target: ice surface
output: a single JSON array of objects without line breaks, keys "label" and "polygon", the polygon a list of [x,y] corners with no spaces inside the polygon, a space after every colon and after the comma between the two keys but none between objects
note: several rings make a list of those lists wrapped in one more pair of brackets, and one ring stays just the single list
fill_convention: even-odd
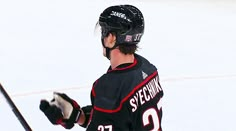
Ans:
[{"label": "ice surface", "polygon": [[[0,81],[7,91],[31,127],[35,131],[47,131],[54,130],[61,131],[66,130],[61,127],[51,125],[47,119],[39,109],[39,103],[41,98],[50,99],[53,91],[59,91],[64,92],[79,102],[82,106],[90,103],[90,99],[89,95],[92,83],[107,70],[109,63],[102,55],[102,47],[99,39],[94,36],[94,28],[100,13],[105,8],[110,5],[124,3],[130,3],[135,5],[143,11],[146,26],[144,35],[138,53],[146,57],[154,64],[158,67],[162,85],[165,95],[163,101],[163,131],[236,131],[235,123],[236,113],[235,97],[236,65],[236,46],[236,3],[230,0],[204,1],[190,0],[192,1],[174,1],[168,0],[155,2],[150,0],[146,1],[81,1],[43,0],[39,1],[23,0],[19,1],[15,0],[8,0],[6,1],[0,1]],[[0,96],[0,131],[18,131],[24,130],[1,95]],[[77,125],[71,130],[74,131],[85,130]]]}]

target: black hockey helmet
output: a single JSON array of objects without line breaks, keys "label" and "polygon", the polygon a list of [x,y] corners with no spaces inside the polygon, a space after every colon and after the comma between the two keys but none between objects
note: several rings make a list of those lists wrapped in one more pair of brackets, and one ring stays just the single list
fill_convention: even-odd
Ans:
[{"label": "black hockey helmet", "polygon": [[101,14],[99,18],[99,24],[101,27],[102,35],[102,39],[108,35],[110,33],[115,33],[116,37],[116,46],[122,44],[126,45],[137,44],[139,43],[142,36],[144,32],[144,20],[143,16],[141,12],[137,7],[130,5],[118,5],[116,6],[111,6],[104,10]]}]

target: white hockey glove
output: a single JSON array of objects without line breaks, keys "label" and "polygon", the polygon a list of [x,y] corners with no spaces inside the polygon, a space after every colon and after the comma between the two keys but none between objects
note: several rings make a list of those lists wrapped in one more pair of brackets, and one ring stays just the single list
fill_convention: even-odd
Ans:
[{"label": "white hockey glove", "polygon": [[70,98],[65,94],[63,93],[59,93],[55,92],[53,95],[53,99],[49,102],[45,100],[41,100],[40,107],[41,111],[45,114],[51,123],[55,125],[59,124],[66,128],[67,129],[71,129],[74,125],[74,123],[77,123],[81,115],[82,111],[80,107],[77,103],[77,102]]}]

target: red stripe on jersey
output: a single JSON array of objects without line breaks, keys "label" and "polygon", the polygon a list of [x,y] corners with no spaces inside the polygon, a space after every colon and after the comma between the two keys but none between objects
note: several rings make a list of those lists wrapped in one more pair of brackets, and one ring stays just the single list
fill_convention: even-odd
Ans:
[{"label": "red stripe on jersey", "polygon": [[120,68],[116,68],[112,70],[107,71],[109,72],[122,70],[124,70],[134,67],[137,63],[137,59],[135,58],[133,63],[130,65],[126,67]]},{"label": "red stripe on jersey", "polygon": [[126,97],[122,99],[118,108],[111,110],[101,108],[94,105],[94,108],[95,110],[107,113],[114,113],[120,111],[124,102],[127,101],[128,98],[136,92],[134,91],[136,91],[148,82],[157,75],[157,71],[154,72],[154,73],[149,76],[142,82],[133,89]]},{"label": "red stripe on jersey", "polygon": [[92,90],[92,95],[95,97],[96,96],[94,88],[98,81],[97,79],[93,85]]}]

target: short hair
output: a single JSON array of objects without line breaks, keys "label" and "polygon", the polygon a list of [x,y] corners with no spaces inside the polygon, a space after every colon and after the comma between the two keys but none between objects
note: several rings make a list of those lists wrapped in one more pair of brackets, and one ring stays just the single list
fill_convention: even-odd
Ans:
[{"label": "short hair", "polygon": [[129,54],[133,54],[137,51],[138,47],[136,44],[129,45],[125,44],[120,44],[118,47],[118,48],[121,52],[122,53],[126,55]]}]

